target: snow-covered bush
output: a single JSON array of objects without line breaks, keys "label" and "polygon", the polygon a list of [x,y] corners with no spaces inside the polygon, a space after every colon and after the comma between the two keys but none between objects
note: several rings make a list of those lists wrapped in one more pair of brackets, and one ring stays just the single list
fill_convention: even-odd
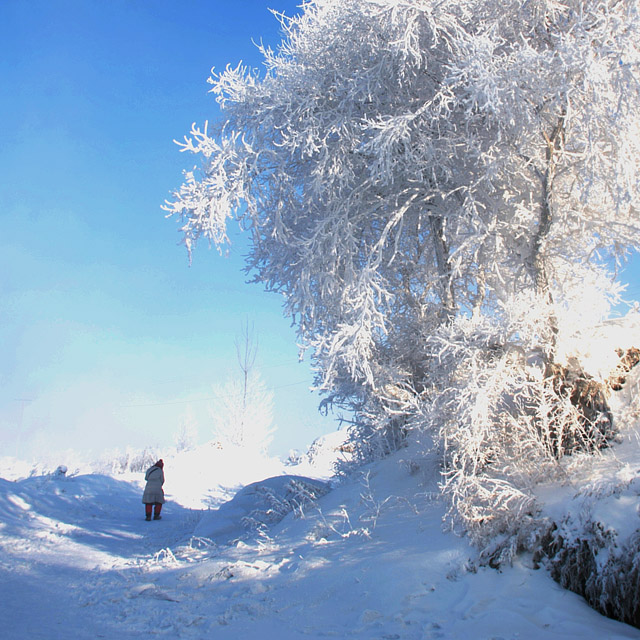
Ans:
[{"label": "snow-covered bush", "polygon": [[432,340],[442,372],[450,372],[434,402],[426,402],[423,410],[432,431],[437,433],[443,460],[443,489],[451,504],[450,519],[454,526],[469,533],[491,557],[495,554],[495,538],[508,533],[527,538],[531,535],[528,524],[539,510],[530,490],[540,480],[562,473],[558,463],[564,456],[582,452],[593,452],[606,446],[614,435],[613,420],[607,402],[605,385],[584,372],[574,360],[571,367],[545,364],[535,344],[523,345],[522,323],[503,324],[479,317],[456,320]]},{"label": "snow-covered bush", "polygon": [[249,484],[241,490],[230,500],[221,505],[217,510],[204,514],[195,531],[195,535],[209,539],[218,544],[228,544],[247,537],[266,536],[269,528],[280,521],[291,512],[301,515],[319,497],[327,493],[330,487],[326,482],[297,476],[277,476]]},{"label": "snow-covered bush", "polygon": [[303,516],[306,509],[320,497],[328,492],[328,487],[318,482],[303,478],[290,477],[283,485],[273,487],[269,481],[257,484],[254,491],[259,498],[257,502],[261,504],[240,520],[245,530],[265,534],[271,526],[279,522],[287,515],[292,512],[298,516]]},{"label": "snow-covered bush", "polygon": [[595,608],[604,614],[640,628],[640,518],[640,471],[623,468],[614,479],[606,478],[587,486],[574,497],[575,512],[570,512],[558,522],[553,522],[541,542],[540,552],[552,575],[561,585],[583,596]]},{"label": "snow-covered bush", "polygon": [[299,454],[291,452],[289,459],[285,464],[297,474],[319,478],[332,478],[339,475],[339,471],[343,466],[351,463],[355,452],[355,447],[347,429],[341,429],[321,436],[312,442],[305,454]]},{"label": "snow-covered bush", "polygon": [[125,451],[113,451],[107,453],[94,463],[95,471],[100,473],[111,474],[137,473],[146,471],[151,466],[161,457],[159,450],[153,447],[146,447],[142,449],[135,449],[131,447],[127,447]]}]

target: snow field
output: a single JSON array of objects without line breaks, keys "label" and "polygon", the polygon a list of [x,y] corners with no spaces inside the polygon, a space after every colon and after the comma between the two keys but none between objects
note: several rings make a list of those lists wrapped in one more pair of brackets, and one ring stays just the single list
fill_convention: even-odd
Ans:
[{"label": "snow field", "polygon": [[[577,595],[560,588],[544,570],[532,570],[526,558],[501,572],[473,566],[474,551],[464,539],[442,531],[443,507],[438,501],[430,465],[405,464],[406,450],[362,470],[323,496],[263,528],[247,528],[240,517],[233,534],[232,518],[216,540],[216,510],[205,511],[186,508],[174,500],[167,502],[162,522],[143,521],[140,484],[104,476],[42,477],[13,482],[0,480],[0,614],[4,623],[2,639],[45,638],[134,638],[149,637],[284,640],[303,638],[422,639],[434,638],[523,639],[640,638],[640,631],[598,615]],[[257,484],[240,491],[234,501],[246,511],[265,515],[264,493]],[[281,497],[291,480],[271,480],[263,485]],[[197,535],[207,529],[212,537]]]}]

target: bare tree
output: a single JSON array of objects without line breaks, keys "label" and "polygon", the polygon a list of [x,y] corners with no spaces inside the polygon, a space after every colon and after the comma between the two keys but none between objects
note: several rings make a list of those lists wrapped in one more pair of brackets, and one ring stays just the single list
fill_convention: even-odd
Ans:
[{"label": "bare tree", "polygon": [[247,413],[247,409],[250,400],[249,396],[250,390],[249,384],[250,378],[253,372],[258,348],[258,344],[253,325],[249,326],[248,320],[245,320],[242,325],[241,334],[235,338],[236,355],[242,378],[241,387],[241,421],[238,427],[238,439],[241,446],[244,444],[245,430],[245,422]]},{"label": "bare tree", "polygon": [[236,353],[239,375],[232,375],[225,385],[216,390],[217,399],[212,410],[215,434],[228,444],[264,453],[272,439],[273,431],[273,395],[266,387],[255,365],[258,349],[258,342],[253,325],[245,321],[235,339]]}]

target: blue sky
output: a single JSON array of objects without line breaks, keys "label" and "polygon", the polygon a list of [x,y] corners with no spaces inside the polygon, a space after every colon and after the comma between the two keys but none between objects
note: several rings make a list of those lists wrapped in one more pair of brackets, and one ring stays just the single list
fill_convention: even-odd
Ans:
[{"label": "blue sky", "polygon": [[[299,0],[1,0],[0,5],[0,71],[2,82],[0,109],[0,455],[38,456],[70,447],[97,452],[118,447],[170,444],[188,409],[194,413],[202,441],[211,437],[208,397],[236,371],[234,340],[244,320],[253,323],[259,335],[258,369],[274,395],[278,431],[272,452],[305,447],[313,438],[336,427],[335,421],[317,414],[318,396],[307,391],[313,380],[309,363],[298,363],[295,332],[282,314],[280,299],[246,283],[242,269],[245,239],[237,234],[228,260],[200,246],[190,268],[174,221],[165,220],[161,205],[194,162],[172,142],[188,133],[192,123],[215,119],[219,113],[206,81],[212,69],[240,62],[259,67],[262,60],[252,40],[274,45],[279,41],[279,24],[267,8],[293,15]],[[630,298],[639,299],[637,268],[627,270]]]},{"label": "blue sky", "polygon": [[248,283],[242,271],[245,238],[236,235],[229,259],[202,245],[196,252],[191,268],[174,221],[165,219],[161,206],[194,162],[172,142],[188,133],[192,122],[218,118],[218,108],[206,82],[211,70],[241,61],[258,67],[262,60],[251,39],[274,45],[279,41],[279,25],[268,7],[291,15],[297,11],[296,0],[108,0],[3,0],[0,4],[0,72],[3,87],[0,116],[0,455],[37,456],[70,448],[99,453],[107,449],[170,443],[189,407],[198,422],[201,441],[211,438],[210,403],[205,400],[236,370],[234,340],[244,320],[253,323],[259,338],[258,368],[275,398],[276,437],[273,453],[304,447],[318,435],[336,427],[335,421],[317,414],[318,395],[307,391],[313,380],[309,363],[298,363],[295,332],[282,314],[280,298]]}]

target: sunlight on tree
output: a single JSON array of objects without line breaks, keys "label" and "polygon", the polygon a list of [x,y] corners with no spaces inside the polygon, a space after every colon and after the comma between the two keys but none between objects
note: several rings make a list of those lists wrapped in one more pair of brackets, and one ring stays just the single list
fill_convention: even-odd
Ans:
[{"label": "sunlight on tree", "polygon": [[189,253],[200,239],[223,245],[228,221],[234,217],[253,237],[246,269],[269,290],[283,294],[285,310],[297,327],[301,346],[311,351],[325,403],[351,409],[361,460],[389,452],[413,434],[428,433],[442,453],[444,489],[452,503],[451,519],[477,538],[526,525],[536,512],[528,487],[570,453],[596,451],[614,436],[603,378],[589,385],[592,374],[562,346],[606,317],[621,291],[610,269],[640,245],[640,86],[640,15],[636,0],[554,0],[360,1],[311,0],[297,18],[282,18],[283,40],[277,51],[262,48],[266,73],[233,66],[209,79],[224,115],[220,122],[193,127],[181,150],[201,156],[200,169],[190,172],[166,209],[179,219]]}]

